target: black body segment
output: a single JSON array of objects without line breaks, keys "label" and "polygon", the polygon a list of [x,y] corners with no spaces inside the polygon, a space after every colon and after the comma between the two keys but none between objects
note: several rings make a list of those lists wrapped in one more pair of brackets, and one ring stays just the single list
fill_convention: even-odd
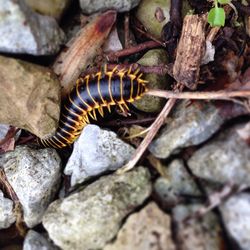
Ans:
[{"label": "black body segment", "polygon": [[72,90],[67,99],[62,106],[60,119],[58,128],[54,136],[47,139],[38,139],[38,143],[43,147],[61,148],[73,143],[78,137],[84,126],[90,122],[89,117],[96,120],[96,110],[103,116],[103,108],[107,108],[110,112],[110,106],[114,105],[118,105],[121,109],[123,111],[128,108],[127,104],[141,98],[143,94],[147,91],[146,85],[146,81],[142,79],[142,75],[139,71],[131,72],[131,68],[127,70],[116,70],[116,66],[111,72],[106,70],[102,75],[101,71],[94,75],[88,75],[84,78],[79,78],[76,83],[76,87]]}]

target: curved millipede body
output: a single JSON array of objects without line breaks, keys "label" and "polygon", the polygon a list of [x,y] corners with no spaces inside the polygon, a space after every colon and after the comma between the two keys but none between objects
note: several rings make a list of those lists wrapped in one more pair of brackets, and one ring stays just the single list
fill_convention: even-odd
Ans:
[{"label": "curved millipede body", "polygon": [[145,85],[147,81],[141,79],[142,75],[138,70],[131,72],[131,68],[127,70],[124,69],[120,70],[116,70],[117,66],[111,71],[107,71],[106,66],[103,75],[100,71],[94,75],[88,75],[83,78],[79,78],[76,83],[76,87],[71,91],[65,103],[63,104],[58,128],[54,136],[47,139],[38,139],[39,144],[45,147],[61,148],[73,143],[78,137],[85,125],[89,123],[89,117],[96,120],[96,110],[103,116],[103,108],[107,108],[110,112],[110,106],[114,105],[118,105],[122,111],[128,108],[127,104],[141,98],[142,96],[147,90]]}]

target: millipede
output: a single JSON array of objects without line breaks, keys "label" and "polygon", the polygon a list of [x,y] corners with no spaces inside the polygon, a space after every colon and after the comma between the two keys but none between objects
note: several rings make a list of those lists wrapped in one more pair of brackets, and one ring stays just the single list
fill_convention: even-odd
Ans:
[{"label": "millipede", "polygon": [[95,120],[97,120],[96,110],[98,111],[103,118],[104,114],[104,107],[111,113],[111,106],[118,105],[122,111],[129,110],[128,103],[134,102],[136,100],[140,99],[147,90],[146,83],[148,82],[142,78],[142,74],[139,69],[132,72],[132,68],[118,70],[116,66],[110,71],[107,70],[106,64],[104,68],[104,74],[100,71],[95,74],[87,75],[83,78],[81,77],[76,80],[76,85],[69,94],[65,102],[63,103],[60,116],[59,125],[55,133],[52,137],[45,139],[38,139],[38,144],[44,147],[62,148],[72,144],[79,136],[82,130],[90,121],[90,117]]}]

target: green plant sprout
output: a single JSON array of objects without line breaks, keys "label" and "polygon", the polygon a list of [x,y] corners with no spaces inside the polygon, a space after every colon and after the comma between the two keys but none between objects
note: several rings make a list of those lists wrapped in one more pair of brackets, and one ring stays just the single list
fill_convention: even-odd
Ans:
[{"label": "green plant sprout", "polygon": [[223,8],[218,6],[219,3],[221,5],[230,4],[231,0],[214,0],[214,7],[209,11],[208,16],[208,23],[209,23],[211,27],[220,27],[225,25],[225,12]]}]

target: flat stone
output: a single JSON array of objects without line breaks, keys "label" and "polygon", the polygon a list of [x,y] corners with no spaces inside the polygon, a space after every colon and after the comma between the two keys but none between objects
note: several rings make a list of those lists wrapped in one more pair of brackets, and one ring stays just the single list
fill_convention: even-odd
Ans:
[{"label": "flat stone", "polygon": [[227,182],[233,182],[240,185],[244,183],[249,185],[250,181],[250,150],[249,146],[246,141],[242,138],[238,132],[244,125],[235,126],[228,130],[219,134],[216,138],[211,141],[207,143],[201,148],[195,152],[191,158],[189,159],[188,164],[194,174],[199,177],[213,183],[223,184]]},{"label": "flat stone", "polygon": [[83,130],[80,136],[74,144],[74,148],[65,168],[64,173],[67,175],[71,175],[71,186],[81,183],[90,177],[95,176],[101,173],[105,172],[109,170],[115,170],[123,166],[131,157],[134,151],[134,148],[117,137],[117,136],[114,132],[101,129],[95,125],[87,125]]},{"label": "flat stone", "polygon": [[230,237],[234,239],[238,244],[242,250],[249,250],[250,248],[250,237],[249,239],[250,231],[250,197],[249,193],[242,193],[233,196],[226,201],[225,203],[220,206],[220,210],[222,215],[223,221],[227,231],[228,232]]},{"label": "flat stone", "polygon": [[0,156],[0,166],[2,166],[5,172],[8,181],[15,192],[22,206],[24,214],[24,220],[28,227],[33,227],[41,222],[42,216],[50,202],[52,201],[59,186],[60,180],[60,164],[61,160],[54,149],[42,149],[38,150],[32,149],[26,146],[17,146],[14,151],[8,152]]},{"label": "flat stone", "polygon": [[121,175],[114,174],[102,177],[98,180],[87,186],[81,191],[79,191],[61,200],[57,200],[50,205],[43,218],[43,224],[53,242],[65,250],[99,249],[103,248],[110,240],[114,238],[118,231],[124,218],[137,207],[142,204],[145,199],[150,196],[151,190],[150,175],[146,168],[140,167]]},{"label": "flat stone", "polygon": [[139,4],[140,0],[108,0],[104,1],[94,0],[80,0],[80,5],[83,13],[87,14],[91,14],[97,12],[102,12],[111,9],[121,12],[129,11],[135,7]]},{"label": "flat stone", "polygon": [[54,18],[40,15],[34,12],[25,4],[24,0],[18,0],[14,1],[8,0],[0,0],[0,10],[1,8],[0,17],[0,38],[0,51],[7,53],[22,53],[36,55],[51,55],[57,53],[64,41],[64,33],[59,27],[57,23]]},{"label": "flat stone", "polygon": [[128,250],[132,249],[141,250],[172,250],[176,249],[172,239],[171,232],[171,217],[160,210],[156,203],[151,202],[145,207],[137,213],[130,215],[123,226],[120,230],[116,239],[114,243],[108,244],[103,250]]},{"label": "flat stone", "polygon": [[60,83],[54,74],[46,68],[44,67],[18,60],[0,56],[0,123],[8,124],[25,129],[38,136],[39,137],[45,137],[54,133],[58,125],[60,110]]},{"label": "flat stone", "polygon": [[14,223],[16,220],[13,210],[13,204],[12,200],[9,199],[4,197],[3,193],[0,189],[0,230],[3,229],[10,227],[10,225]]},{"label": "flat stone", "polygon": [[29,230],[25,237],[23,245],[23,250],[60,250],[55,246],[45,237],[39,233],[33,230]]}]

